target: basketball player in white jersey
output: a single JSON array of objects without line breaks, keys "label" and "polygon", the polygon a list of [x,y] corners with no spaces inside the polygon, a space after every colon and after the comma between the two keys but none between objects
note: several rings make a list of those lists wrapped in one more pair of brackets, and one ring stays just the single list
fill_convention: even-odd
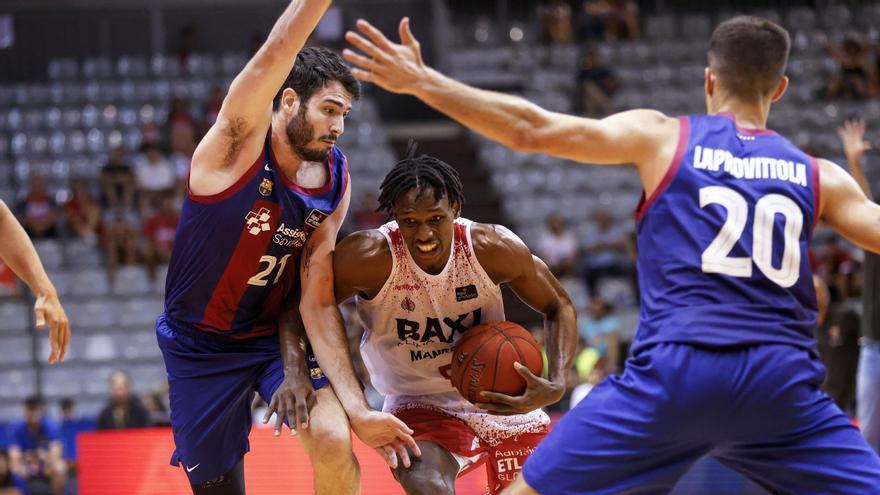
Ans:
[{"label": "basketball player in white jersey", "polygon": [[[565,372],[570,366],[577,341],[576,314],[567,294],[542,261],[533,255],[518,237],[500,225],[481,224],[459,217],[464,198],[457,172],[450,165],[430,156],[413,157],[412,149],[407,158],[397,163],[382,182],[379,203],[395,220],[375,230],[356,232],[340,242],[334,255],[335,293],[339,303],[355,295],[359,315],[365,327],[360,351],[375,388],[386,397],[384,408],[406,422],[422,452],[409,469],[398,467],[393,473],[408,494],[453,494],[456,477],[486,460],[490,493],[497,493],[514,480],[526,458],[546,433],[550,418],[539,408],[557,402],[565,392]],[[513,366],[528,384],[524,394],[517,397],[485,392],[482,403],[473,406],[451,385],[448,375],[454,345],[467,329],[479,323],[505,319],[500,286],[504,282],[526,303],[544,315],[550,380],[535,376],[524,366]],[[396,455],[388,449],[386,456]]]}]

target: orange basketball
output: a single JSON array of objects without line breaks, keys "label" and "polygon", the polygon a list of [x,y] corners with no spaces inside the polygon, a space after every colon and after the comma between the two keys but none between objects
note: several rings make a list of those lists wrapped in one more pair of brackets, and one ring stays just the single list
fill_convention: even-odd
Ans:
[{"label": "orange basketball", "polygon": [[514,369],[514,363],[518,362],[529,369],[534,375],[541,376],[543,369],[543,359],[541,349],[530,333],[520,325],[507,321],[496,321],[477,325],[468,330],[456,344],[453,354],[450,372],[452,382],[464,398],[473,403],[484,401],[479,394],[483,391],[495,392],[513,396],[522,395],[526,386],[525,379]]}]

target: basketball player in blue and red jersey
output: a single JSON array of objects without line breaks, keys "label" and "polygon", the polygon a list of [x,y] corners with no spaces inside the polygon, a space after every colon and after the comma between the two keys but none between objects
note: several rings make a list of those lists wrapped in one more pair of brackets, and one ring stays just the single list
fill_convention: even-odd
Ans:
[{"label": "basketball player in blue and red jersey", "polygon": [[594,165],[634,163],[644,186],[644,199],[636,212],[641,315],[631,357],[622,376],[606,379],[561,420],[526,462],[522,476],[506,493],[591,494],[668,492],[694,461],[707,453],[775,493],[810,494],[829,493],[880,494],[880,461],[838,407],[819,388],[824,372],[816,353],[813,336],[817,307],[807,252],[814,225],[820,218],[851,241],[871,251],[880,251],[880,206],[867,199],[851,176],[832,162],[808,156],[765,126],[771,105],[784,94],[789,80],[784,76],[790,45],[788,33],[773,22],[754,17],[737,17],[720,24],[712,34],[705,73],[706,114],[673,118],[653,110],[631,110],[596,120],[549,112],[519,97],[468,87],[425,66],[406,18],[400,24],[401,44],[393,43],[364,20],[357,23],[362,34],[347,32],[347,39],[367,55],[347,51],[344,56],[359,67],[353,75],[392,91],[412,94],[479,133],[516,150],[545,153]]},{"label": "basketball player in blue and red jersey", "polygon": [[[302,48],[305,41],[331,2],[327,0],[296,0],[286,8],[263,45],[232,83],[217,119],[195,151],[166,284],[165,312],[157,320],[157,335],[169,378],[171,417],[176,449],[171,464],[184,466],[195,494],[244,494],[243,456],[249,448],[250,406],[256,390],[278,413],[277,435],[284,420],[300,425],[300,438],[312,459],[317,493],[359,493],[359,468],[351,449],[349,424],[363,441],[375,449],[402,448],[402,441],[415,445],[405,424],[394,416],[369,409],[354,373],[341,320],[333,292],[332,251],[350,200],[346,158],[334,145],[344,129],[344,119],[361,89],[339,56],[323,48]],[[324,364],[331,388],[313,359],[301,344],[303,325],[316,357]]]}]

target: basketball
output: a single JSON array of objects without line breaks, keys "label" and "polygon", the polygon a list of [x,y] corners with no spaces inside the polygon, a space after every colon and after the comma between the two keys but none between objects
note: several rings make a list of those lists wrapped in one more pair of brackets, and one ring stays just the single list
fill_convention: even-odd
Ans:
[{"label": "basketball", "polygon": [[542,352],[537,342],[527,330],[518,324],[508,321],[497,321],[477,325],[468,330],[457,343],[453,353],[450,374],[453,384],[463,397],[473,403],[484,401],[479,394],[484,391],[495,392],[513,396],[521,395],[525,390],[526,382],[514,367],[514,362],[519,362],[537,376],[541,376],[543,368]]}]

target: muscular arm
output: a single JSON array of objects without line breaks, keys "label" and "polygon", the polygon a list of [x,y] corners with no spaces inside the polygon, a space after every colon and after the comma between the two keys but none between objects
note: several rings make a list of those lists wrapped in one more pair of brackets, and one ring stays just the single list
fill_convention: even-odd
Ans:
[{"label": "muscular arm", "polygon": [[369,299],[373,298],[383,287],[391,273],[392,259],[388,244],[384,236],[377,230],[367,230],[353,233],[342,240],[337,247],[333,257],[334,291],[337,303],[341,303],[356,295],[360,295]]},{"label": "muscular arm", "polygon": [[24,281],[37,298],[35,309],[36,323],[39,328],[48,324],[50,335],[51,351],[49,362],[60,362],[64,358],[70,338],[70,328],[66,314],[59,301],[56,289],[49,278],[28,235],[4,202],[0,201],[0,257],[18,277]]},{"label": "muscular arm", "polygon": [[346,50],[343,56],[357,67],[352,73],[358,78],[375,84],[389,91],[413,95],[472,130],[515,150],[529,152],[544,152],[561,158],[596,164],[617,164],[636,163],[648,189],[654,184],[652,169],[659,168],[661,177],[674,153],[678,129],[677,121],[653,110],[635,110],[619,113],[600,120],[579,117],[548,111],[520,97],[471,87],[448,77],[425,65],[422,60],[419,44],[411,34],[408,18],[404,18],[400,25],[401,44],[392,43],[377,29],[365,21],[358,21],[357,27],[367,38],[350,31],[345,37],[350,43],[364,52],[365,56]]},{"label": "muscular arm", "polygon": [[819,159],[820,171],[820,206],[821,218],[844,237],[862,248],[880,254],[880,206],[869,199],[857,183],[855,179],[834,163],[823,159]]},{"label": "muscular arm", "polygon": [[549,379],[552,386],[546,398],[547,402],[536,407],[552,404],[561,398],[565,390],[565,375],[571,365],[578,340],[576,312],[567,294],[558,281],[552,274],[542,260],[532,255],[528,248],[518,237],[505,227],[496,225],[477,224],[472,227],[475,252],[480,263],[495,283],[507,283],[520,299],[536,311],[544,315],[546,348],[549,362]]},{"label": "muscular arm", "polygon": [[198,146],[193,156],[190,182],[190,186],[196,194],[213,194],[221,191],[235,180],[252,161],[262,144],[262,138],[270,122],[272,101],[292,69],[296,56],[330,4],[332,0],[293,0],[287,7],[275,23],[265,42],[233,81],[216,120]]}]

